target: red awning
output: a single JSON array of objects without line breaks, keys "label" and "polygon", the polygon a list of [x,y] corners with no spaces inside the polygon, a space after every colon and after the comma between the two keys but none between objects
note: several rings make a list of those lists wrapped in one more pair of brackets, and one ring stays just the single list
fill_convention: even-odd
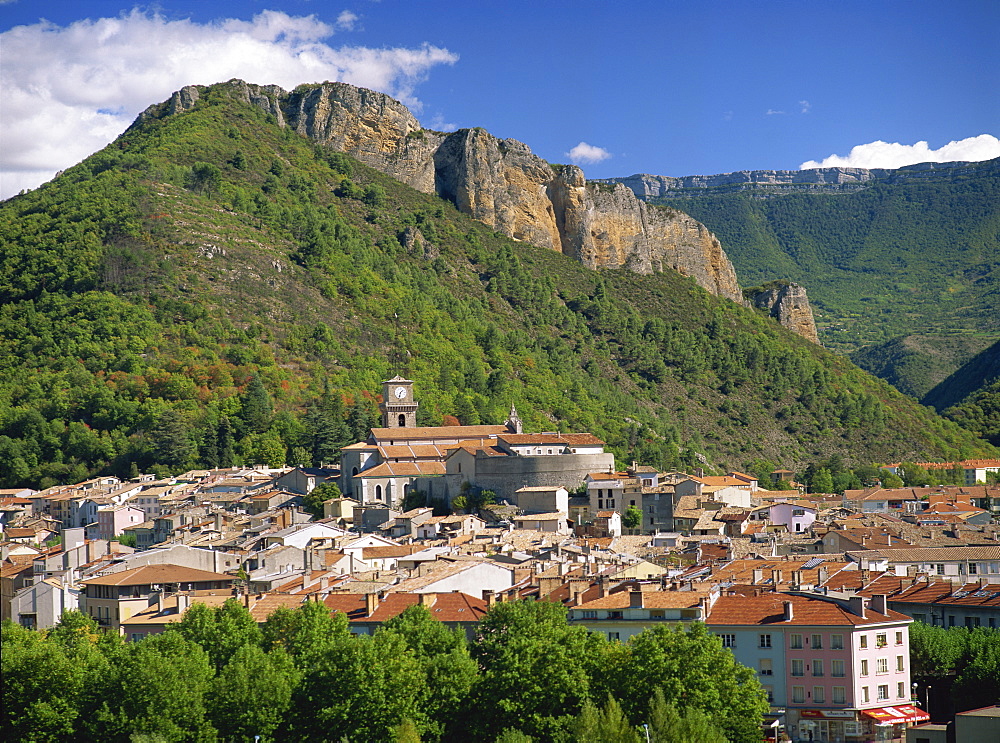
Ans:
[{"label": "red awning", "polygon": [[929,721],[930,715],[914,705],[905,704],[888,707],[863,710],[862,713],[872,718],[882,724],[896,724],[912,722],[918,722]]}]

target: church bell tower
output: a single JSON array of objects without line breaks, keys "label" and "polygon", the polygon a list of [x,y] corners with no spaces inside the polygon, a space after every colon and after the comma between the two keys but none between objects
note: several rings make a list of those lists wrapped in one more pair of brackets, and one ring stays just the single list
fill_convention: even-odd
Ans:
[{"label": "church bell tower", "polygon": [[416,421],[415,416],[418,405],[413,396],[413,381],[398,376],[383,382],[383,401],[379,406],[382,416],[382,423],[384,428],[393,428],[416,427]]}]

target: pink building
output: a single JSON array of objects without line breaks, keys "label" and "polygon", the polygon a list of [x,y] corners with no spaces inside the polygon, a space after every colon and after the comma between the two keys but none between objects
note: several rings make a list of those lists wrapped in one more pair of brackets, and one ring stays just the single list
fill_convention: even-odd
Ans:
[{"label": "pink building", "polygon": [[930,719],[927,714],[911,705],[908,630],[911,618],[887,608],[885,596],[871,597],[794,593],[768,593],[757,596],[723,596],[717,600],[706,623],[722,638],[723,646],[730,647],[739,662],[757,669],[777,715],[783,712],[785,729],[793,741],[848,743],[899,738],[906,724]]},{"label": "pink building", "polygon": [[144,511],[128,506],[119,506],[117,507],[106,507],[97,509],[98,539],[110,540],[122,534],[125,528],[139,524],[147,519]]}]

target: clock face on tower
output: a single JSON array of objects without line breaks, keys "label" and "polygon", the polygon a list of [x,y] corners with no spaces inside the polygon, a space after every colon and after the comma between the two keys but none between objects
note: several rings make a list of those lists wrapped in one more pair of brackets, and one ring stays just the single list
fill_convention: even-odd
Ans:
[{"label": "clock face on tower", "polygon": [[395,388],[394,393],[395,397],[401,400],[406,397],[406,389],[401,386]]}]

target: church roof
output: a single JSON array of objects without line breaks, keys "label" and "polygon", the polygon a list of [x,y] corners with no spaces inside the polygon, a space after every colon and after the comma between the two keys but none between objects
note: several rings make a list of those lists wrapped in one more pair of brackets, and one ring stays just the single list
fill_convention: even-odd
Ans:
[{"label": "church roof", "polygon": [[459,441],[493,438],[506,432],[508,428],[504,425],[480,425],[477,426],[402,427],[396,428],[371,428],[371,435],[375,442],[381,445],[388,441],[407,441],[422,440],[426,442],[450,440]]},{"label": "church roof", "polygon": [[498,437],[509,445],[537,445],[559,444],[571,446],[602,446],[606,443],[590,433],[569,433],[565,434],[551,433],[515,434],[501,432]]},{"label": "church roof", "polygon": [[438,475],[445,475],[445,467],[442,462],[430,461],[416,462],[383,463],[358,473],[353,477],[362,479],[369,478],[392,477],[412,477]]}]

